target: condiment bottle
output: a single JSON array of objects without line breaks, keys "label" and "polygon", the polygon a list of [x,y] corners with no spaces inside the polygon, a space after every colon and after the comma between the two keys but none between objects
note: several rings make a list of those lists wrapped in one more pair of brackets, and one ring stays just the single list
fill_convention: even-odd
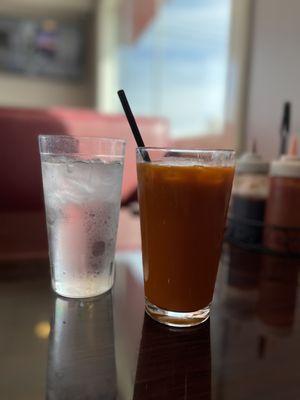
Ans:
[{"label": "condiment bottle", "polygon": [[262,241],[263,224],[266,200],[268,195],[269,181],[268,175],[269,167],[269,163],[263,160],[260,155],[253,152],[249,152],[242,155],[237,162],[236,173],[233,186],[230,213],[230,219],[228,227],[228,234],[229,238],[238,243],[244,243],[252,245],[260,245]]},{"label": "condiment bottle", "polygon": [[295,254],[300,254],[300,158],[293,154],[283,156],[278,160],[273,161],[271,165],[270,178],[270,190],[266,208],[264,242],[266,247],[274,251]]}]

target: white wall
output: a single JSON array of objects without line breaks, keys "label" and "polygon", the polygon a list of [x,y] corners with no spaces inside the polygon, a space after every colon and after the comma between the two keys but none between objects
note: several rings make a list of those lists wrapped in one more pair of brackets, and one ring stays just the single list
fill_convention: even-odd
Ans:
[{"label": "white wall", "polygon": [[33,13],[38,13],[43,16],[48,13],[60,15],[63,13],[65,14],[80,13],[88,12],[92,8],[93,0],[0,0],[0,13],[9,13],[15,15],[25,15],[23,14],[31,15],[33,11]]},{"label": "white wall", "polygon": [[55,80],[49,80],[41,78],[30,78],[18,75],[15,75],[0,73],[0,106],[40,107],[57,106],[65,106],[63,105],[78,107],[91,106],[91,96],[89,90],[89,86],[85,84],[66,83]]},{"label": "white wall", "polygon": [[249,80],[250,78],[246,125],[247,142],[249,146],[253,138],[257,138],[259,149],[269,159],[278,155],[279,139],[278,134],[282,111],[282,105],[285,100],[291,100],[293,104],[292,129],[300,134],[300,4],[300,0],[255,0],[252,46]]},{"label": "white wall", "polygon": [[247,108],[247,94],[249,82],[248,83],[250,35],[252,26],[253,8],[253,0],[231,0],[230,42],[228,58],[228,63],[226,89],[225,114],[225,132],[227,136],[231,136],[236,150],[242,151],[245,144],[245,119]]}]

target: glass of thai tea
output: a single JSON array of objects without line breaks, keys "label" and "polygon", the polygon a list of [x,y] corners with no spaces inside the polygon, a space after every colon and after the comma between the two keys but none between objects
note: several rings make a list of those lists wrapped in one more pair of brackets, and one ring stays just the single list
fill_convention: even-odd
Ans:
[{"label": "glass of thai tea", "polygon": [[157,148],[137,148],[137,159],[138,187],[140,209],[144,278],[146,312],[154,319],[162,323],[173,326],[192,326],[204,322],[209,316],[221,251],[223,236],[234,172],[234,150],[192,150]]}]

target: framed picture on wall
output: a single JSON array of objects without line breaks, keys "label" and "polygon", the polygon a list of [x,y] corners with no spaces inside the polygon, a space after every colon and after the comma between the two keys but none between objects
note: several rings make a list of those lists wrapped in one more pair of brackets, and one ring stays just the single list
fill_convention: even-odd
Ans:
[{"label": "framed picture on wall", "polygon": [[85,33],[85,25],[84,21],[64,21],[53,18],[38,19],[36,20],[30,19],[12,18],[0,17],[0,69],[13,73],[17,73],[25,75],[67,79],[74,80],[80,80],[83,76],[84,63]]}]

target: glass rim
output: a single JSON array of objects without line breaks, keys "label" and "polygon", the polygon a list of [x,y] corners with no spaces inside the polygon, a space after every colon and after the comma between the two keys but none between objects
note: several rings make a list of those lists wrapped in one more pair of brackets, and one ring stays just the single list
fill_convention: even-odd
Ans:
[{"label": "glass rim", "polygon": [[93,140],[105,142],[118,142],[124,144],[126,144],[126,139],[97,136],[89,136],[83,135],[85,136],[78,135],[74,136],[70,134],[71,135],[55,134],[39,134],[38,137],[39,141],[41,139],[51,139],[49,138],[57,139],[78,140]]},{"label": "glass rim", "polygon": [[225,153],[232,154],[236,153],[236,150],[232,149],[221,149],[191,148],[183,148],[163,147],[158,147],[148,146],[150,147],[145,146],[145,147],[140,146],[135,149],[138,151],[153,151],[151,150],[158,151],[166,151],[170,152],[187,153],[202,153],[200,152],[207,153],[215,153],[213,152],[221,153]]}]

